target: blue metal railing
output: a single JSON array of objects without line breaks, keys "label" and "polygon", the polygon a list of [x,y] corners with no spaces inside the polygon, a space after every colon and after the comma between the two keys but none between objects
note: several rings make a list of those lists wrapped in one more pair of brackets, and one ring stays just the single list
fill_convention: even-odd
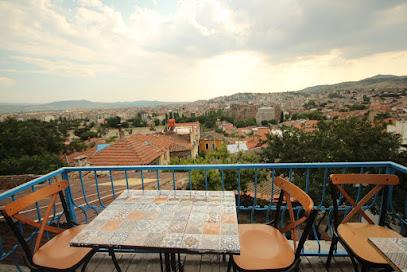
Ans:
[{"label": "blue metal railing", "polygon": [[[275,192],[274,180],[277,175],[284,175],[300,186],[313,197],[316,209],[320,211],[320,220],[313,228],[313,237],[316,246],[314,250],[304,251],[304,255],[327,255],[326,243],[322,242],[319,224],[324,223],[329,234],[332,230],[332,208],[328,191],[329,174],[350,172],[393,173],[399,175],[407,174],[407,167],[391,162],[327,162],[325,163],[282,163],[260,164],[227,164],[205,165],[161,165],[125,166],[69,167],[62,168],[9,190],[0,194],[0,200],[3,204],[16,199],[22,194],[36,189],[58,179],[68,180],[70,186],[66,189],[67,203],[70,209],[72,218],[79,223],[88,222],[102,210],[113,199],[125,189],[153,189],[159,189],[166,185],[168,189],[175,189],[181,186],[185,186],[191,190],[198,186],[205,190],[227,190],[234,189],[237,193],[236,205],[239,219],[252,222],[269,221],[269,216],[276,208],[274,196]],[[389,214],[398,225],[401,231],[405,232],[407,224],[407,198],[404,196],[404,203],[395,203],[402,208],[396,211],[393,201],[393,190],[389,190]],[[15,252],[19,246],[15,245],[7,249],[0,247],[0,261],[5,259]],[[37,220],[41,222],[41,203],[37,203],[30,211]],[[61,207],[55,207],[51,221],[58,224],[62,216]],[[364,208],[371,208],[378,204],[380,198],[376,197]],[[360,185],[356,190],[355,194],[356,199],[360,198],[363,189]],[[285,218],[286,209],[281,209],[281,218]],[[346,255],[344,251],[337,250],[336,255]],[[350,210],[351,206],[340,206],[345,211]],[[300,216],[301,209],[296,206],[296,215]],[[27,240],[35,238],[35,233],[31,233]],[[201,175],[194,176],[195,172]],[[130,183],[133,178],[134,184]],[[163,178],[166,174],[167,180]]]}]

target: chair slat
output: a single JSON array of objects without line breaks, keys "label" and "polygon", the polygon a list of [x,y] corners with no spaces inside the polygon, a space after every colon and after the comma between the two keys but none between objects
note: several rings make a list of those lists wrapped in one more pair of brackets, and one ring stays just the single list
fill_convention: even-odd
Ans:
[{"label": "chair slat", "polygon": [[55,194],[53,194],[51,199],[46,210],[43,220],[40,226],[38,235],[37,236],[34,251],[34,253],[39,249],[46,225],[47,225],[49,216],[50,216],[52,210],[58,195],[56,192]]},{"label": "chair slat", "polygon": [[[370,224],[374,224],[374,223],[370,218],[362,209],[363,205],[364,205],[375,195],[381,190],[384,188],[384,185],[380,184],[378,185],[377,185],[364,196],[356,205],[352,204],[353,208],[346,216],[341,223],[345,223],[349,222],[352,217],[358,213],[362,214],[362,215]],[[350,198],[349,194],[348,196],[346,198],[349,200],[348,197]],[[344,190],[341,186],[340,188],[344,191]]]},{"label": "chair slat", "polygon": [[[295,222],[295,217],[291,200],[290,194],[286,191],[284,191],[284,194],[285,198],[288,208],[290,220],[291,223]],[[291,237],[293,242],[294,250],[296,250],[297,244],[296,245],[297,240],[296,229],[295,227],[290,229],[291,231]]]},{"label": "chair slat", "polygon": [[312,210],[314,206],[313,200],[309,197],[310,196],[298,187],[290,182],[280,177],[276,177],[275,180],[275,184],[283,190],[289,193],[291,197],[292,197],[302,205],[306,214],[309,215]]},{"label": "chair slat", "polygon": [[65,189],[69,186],[67,181],[58,181],[27,195],[24,196],[13,202],[12,202],[4,207],[4,211],[10,216],[14,216],[17,213],[33,204],[38,201],[44,199]]},{"label": "chair slat", "polygon": [[[33,226],[34,227],[39,229],[41,225],[41,223],[33,221],[30,219],[24,216],[19,214],[15,214],[13,217],[19,221],[24,224]],[[47,231],[50,232],[57,234],[61,233],[65,230],[59,228],[47,225],[43,228]]]},{"label": "chair slat", "polygon": [[398,176],[389,174],[331,174],[330,177],[331,180],[334,185],[343,184],[368,184],[373,185],[377,184],[390,185],[395,185],[399,184],[399,180]]}]

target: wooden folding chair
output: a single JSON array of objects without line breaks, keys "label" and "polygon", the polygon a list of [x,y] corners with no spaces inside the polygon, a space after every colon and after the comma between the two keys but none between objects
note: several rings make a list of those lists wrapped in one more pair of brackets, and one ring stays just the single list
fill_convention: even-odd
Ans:
[{"label": "wooden folding chair", "polygon": [[[337,246],[338,241],[342,244],[347,251],[352,261],[355,271],[359,271],[359,265],[362,271],[368,271],[369,268],[374,267],[381,268],[392,271],[386,260],[378,253],[368,241],[368,238],[375,237],[402,237],[399,233],[385,227],[386,223],[387,201],[387,187],[399,184],[399,179],[396,175],[382,174],[332,174],[330,177],[331,194],[333,203],[333,218],[334,228],[332,240],[326,266],[328,270],[333,253]],[[363,209],[379,192],[382,192],[382,201],[380,211],[380,215],[377,226],[374,222]],[[357,185],[362,186],[373,185],[373,188],[362,197],[358,204],[344,188],[345,185]],[[339,223],[338,193],[342,193],[343,199],[354,207],[346,214],[345,212],[343,220]],[[367,222],[362,222],[354,219],[356,215],[360,216]]]},{"label": "wooden folding chair", "polygon": [[[272,226],[267,224],[239,224],[240,255],[234,255],[229,259],[228,272],[232,266],[235,271],[298,271],[300,262],[300,255],[306,240],[311,230],[317,212],[313,208],[314,204],[313,201],[305,192],[295,185],[280,177],[276,177],[275,184],[281,188],[280,196],[277,206],[274,220]],[[281,228],[278,227],[279,215],[284,198],[288,210],[289,216],[288,224]],[[295,220],[294,208],[291,199],[295,199],[295,201],[301,204],[304,212],[300,218]],[[305,227],[300,238],[297,232],[297,227],[305,222]],[[293,245],[292,247],[289,241],[284,234],[290,232]]]},{"label": "wooden folding chair", "polygon": [[[82,271],[84,271],[88,262],[95,252],[93,249],[70,247],[69,243],[72,238],[80,232],[84,225],[76,226],[72,220],[64,196],[63,192],[68,186],[68,181],[58,181],[27,195],[22,197],[17,200],[6,205],[1,211],[7,223],[15,235],[25,254],[25,258],[28,266],[32,271],[73,271],[82,265]],[[69,229],[63,229],[54,226],[48,225],[48,221],[58,197],[59,196]],[[39,201],[46,199],[50,199],[41,222],[36,222],[22,214],[20,212]],[[25,239],[18,222],[37,228],[38,231],[33,250],[31,250],[30,246]],[[55,235],[52,239],[41,245],[44,234],[46,231]]]}]

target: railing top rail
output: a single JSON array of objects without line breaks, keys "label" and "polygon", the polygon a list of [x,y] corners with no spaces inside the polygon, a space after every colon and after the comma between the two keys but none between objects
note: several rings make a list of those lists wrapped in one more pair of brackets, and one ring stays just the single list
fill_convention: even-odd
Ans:
[{"label": "railing top rail", "polygon": [[403,165],[393,162],[390,162],[392,168],[395,170],[399,171],[403,173],[407,173],[407,167]]},{"label": "railing top rail", "polygon": [[33,185],[40,184],[61,174],[66,170],[64,168],[60,168],[56,170],[44,175],[27,182],[15,187],[0,194],[0,201],[8,198],[22,191],[24,191],[31,188]]},{"label": "railing top rail", "polygon": [[369,167],[389,167],[407,174],[407,167],[401,165],[390,161],[377,161],[375,162],[324,162],[302,163],[270,163],[248,164],[212,164],[190,165],[156,165],[112,166],[99,166],[77,167],[64,167],[11,189],[0,194],[0,201],[8,198],[22,191],[29,189],[34,185],[39,184],[61,174],[65,173],[83,171],[134,171],[141,170],[164,171],[172,170],[176,171],[197,170],[206,170],[217,169],[222,170],[267,169],[307,169],[330,168],[346,168]]},{"label": "railing top rail", "polygon": [[[205,164],[183,165],[146,165],[124,166],[98,166],[76,167],[64,167],[65,171],[69,172],[86,171],[106,171],[110,170],[113,171],[136,170],[209,170],[213,169],[226,170],[253,169],[300,169],[315,168],[313,169],[322,168],[343,168],[372,167],[392,167],[394,163],[390,161],[380,161],[376,162],[324,162],[302,163],[267,163],[245,164]],[[405,171],[407,172],[407,167]]]}]

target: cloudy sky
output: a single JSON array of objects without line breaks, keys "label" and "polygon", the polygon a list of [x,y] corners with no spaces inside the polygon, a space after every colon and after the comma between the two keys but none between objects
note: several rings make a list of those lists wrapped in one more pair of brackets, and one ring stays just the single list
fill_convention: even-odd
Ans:
[{"label": "cloudy sky", "polygon": [[40,0],[26,1],[0,0],[0,102],[44,102],[72,99],[89,99],[95,101],[126,101],[146,99],[154,99],[168,101],[189,101],[246,91],[251,92],[268,92],[296,90],[313,85],[360,79],[381,73],[386,74],[407,75],[407,1],[383,0],[347,1],[303,0],[199,0],[195,1],[143,0],[76,0]]}]

